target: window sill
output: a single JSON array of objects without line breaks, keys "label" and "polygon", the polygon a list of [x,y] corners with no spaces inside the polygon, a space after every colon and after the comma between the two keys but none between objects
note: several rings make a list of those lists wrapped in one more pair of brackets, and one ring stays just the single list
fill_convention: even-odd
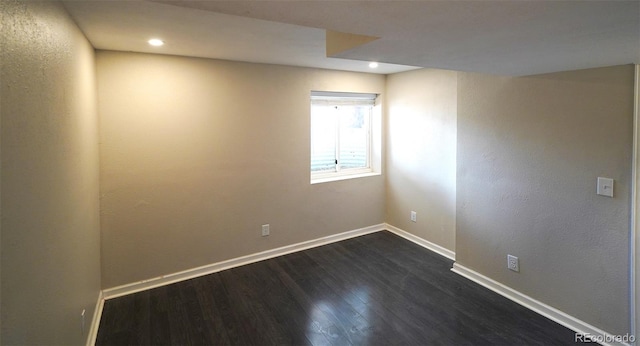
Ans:
[{"label": "window sill", "polygon": [[318,178],[311,178],[311,184],[316,184],[350,179],[361,178],[382,175],[378,172],[367,172],[365,173],[346,174],[333,176]]}]

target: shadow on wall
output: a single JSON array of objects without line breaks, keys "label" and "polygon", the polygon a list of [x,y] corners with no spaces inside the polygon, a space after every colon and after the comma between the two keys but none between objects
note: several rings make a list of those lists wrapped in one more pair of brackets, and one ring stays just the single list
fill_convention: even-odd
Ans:
[{"label": "shadow on wall", "polygon": [[[519,291],[610,332],[624,334],[628,326],[628,248],[633,99],[633,74],[630,65],[606,68],[567,72],[528,77],[508,78],[466,73],[459,73],[458,90],[458,151],[456,260],[460,263]],[[596,195],[596,179],[600,176],[612,178],[616,181],[614,199]],[[521,273],[515,274],[506,270],[505,257],[509,253],[520,257]]]}]

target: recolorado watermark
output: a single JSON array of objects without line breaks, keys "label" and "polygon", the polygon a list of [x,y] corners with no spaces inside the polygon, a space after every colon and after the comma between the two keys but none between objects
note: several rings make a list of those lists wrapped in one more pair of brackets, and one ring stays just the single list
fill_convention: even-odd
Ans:
[{"label": "recolorado watermark", "polygon": [[636,336],[628,333],[624,335],[597,334],[583,333],[576,333],[575,336],[574,342],[592,343],[594,342],[602,344],[615,342],[620,343],[634,343],[636,340]]}]

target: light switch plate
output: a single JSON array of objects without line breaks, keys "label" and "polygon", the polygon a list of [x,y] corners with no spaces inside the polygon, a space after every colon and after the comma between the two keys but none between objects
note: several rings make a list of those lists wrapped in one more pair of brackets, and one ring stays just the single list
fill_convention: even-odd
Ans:
[{"label": "light switch plate", "polygon": [[613,194],[614,180],[609,178],[598,177],[597,180],[597,194],[600,195],[609,197],[613,197]]}]

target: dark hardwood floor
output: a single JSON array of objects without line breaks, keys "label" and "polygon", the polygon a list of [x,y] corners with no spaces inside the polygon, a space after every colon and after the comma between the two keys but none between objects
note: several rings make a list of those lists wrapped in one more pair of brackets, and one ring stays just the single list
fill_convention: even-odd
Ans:
[{"label": "dark hardwood floor", "polygon": [[254,345],[401,345],[557,345],[574,343],[574,332],[527,309],[450,271],[453,262],[389,232],[379,232],[224,271],[198,278],[105,301],[96,345],[193,345],[197,344]]}]

